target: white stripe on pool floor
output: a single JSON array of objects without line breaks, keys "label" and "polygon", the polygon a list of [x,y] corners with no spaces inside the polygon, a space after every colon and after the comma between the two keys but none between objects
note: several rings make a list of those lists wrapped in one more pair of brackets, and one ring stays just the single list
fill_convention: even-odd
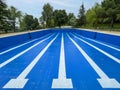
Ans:
[{"label": "white stripe on pool floor", "polygon": [[9,81],[8,82],[3,88],[24,88],[24,87],[29,79],[26,79],[26,77],[37,63],[43,55],[45,53],[49,47],[54,41],[58,36],[58,35],[57,33],[56,37],[54,37],[42,51],[38,54],[35,58],[24,70],[16,79],[12,79]]},{"label": "white stripe on pool floor", "polygon": [[0,64],[0,68],[4,67],[6,65],[11,62],[17,58],[30,50],[41,43],[53,36],[54,35],[52,35],[48,37],[42,40],[41,40],[32,46],[19,53],[11,58]]},{"label": "white stripe on pool floor", "polygon": [[78,49],[80,52],[85,58],[91,66],[100,77],[100,79],[97,79],[100,84],[103,88],[120,88],[120,84],[116,79],[112,78],[112,79],[107,76],[97,65],[86,53],[73,39],[67,34],[67,35],[69,38],[74,44]]},{"label": "white stripe on pool floor", "polygon": [[81,37],[89,40],[97,43],[105,46],[115,50],[120,52],[120,49],[117,48],[109,45],[96,40],[91,39],[86,37],[80,36],[79,34],[75,33],[73,33]]},{"label": "white stripe on pool floor", "polygon": [[120,64],[120,60],[112,55],[108,53],[97,47],[82,39],[72,34],[73,36],[83,42],[97,50],[102,53],[116,62]]},{"label": "white stripe on pool floor", "polygon": [[49,36],[51,34],[47,34],[49,35],[46,35],[36,39],[30,41],[22,44],[9,49],[2,52],[0,52],[0,55],[4,54],[18,48],[30,43],[38,40],[45,37]]},{"label": "white stripe on pool floor", "polygon": [[66,74],[66,70],[65,61],[65,57],[64,44],[64,38],[62,33],[61,42],[61,46],[60,57],[59,68],[58,79],[53,79],[52,86],[52,88],[73,88],[72,81],[71,79],[67,79]]}]

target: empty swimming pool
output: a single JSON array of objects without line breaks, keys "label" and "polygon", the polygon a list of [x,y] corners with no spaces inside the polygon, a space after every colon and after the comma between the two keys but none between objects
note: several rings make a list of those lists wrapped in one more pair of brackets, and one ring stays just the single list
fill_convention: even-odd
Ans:
[{"label": "empty swimming pool", "polygon": [[[117,42],[113,39],[116,37],[120,39],[120,37],[118,36],[107,36],[103,35],[100,33],[70,29],[60,29],[56,30],[50,30],[43,34],[38,34],[38,32],[32,33],[27,36],[26,40],[25,39],[26,36],[22,37],[21,43],[17,44],[16,40],[13,40],[15,44],[12,43],[12,40],[10,42],[10,36],[8,42],[3,40],[2,43],[3,44],[11,42],[8,46],[3,45],[1,48],[0,53],[0,90],[21,90],[19,89],[26,90],[56,90],[60,89],[65,90],[63,89],[72,90],[120,90],[120,45],[119,41]],[[37,37],[35,36],[40,36],[41,37]],[[114,41],[109,41],[112,40]]]}]

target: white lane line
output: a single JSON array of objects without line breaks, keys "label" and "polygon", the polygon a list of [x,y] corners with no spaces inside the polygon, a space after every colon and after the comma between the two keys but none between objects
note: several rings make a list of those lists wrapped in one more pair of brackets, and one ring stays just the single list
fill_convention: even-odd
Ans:
[{"label": "white lane line", "polygon": [[105,55],[115,61],[120,64],[120,60],[112,55],[108,53],[97,47],[82,39],[76,36],[71,33],[74,37],[87,44],[97,50]]},{"label": "white lane line", "polygon": [[41,43],[53,36],[53,35],[50,36],[38,42],[32,46],[19,53],[11,58],[0,64],[0,68],[4,67],[6,65],[11,62],[17,58],[30,50]]},{"label": "white lane line", "polygon": [[59,68],[58,79],[53,79],[52,86],[52,88],[73,88],[72,81],[71,79],[67,79],[66,74],[65,62],[65,58],[64,45],[64,38],[62,33],[61,45],[60,58]]},{"label": "white lane line", "polygon": [[106,44],[92,39],[85,37],[78,35],[80,34],[74,33],[75,34],[81,37],[92,41],[105,46],[115,50],[120,52],[120,49],[117,48]]},{"label": "white lane line", "polygon": [[101,78],[97,79],[100,84],[102,87],[103,88],[120,88],[120,84],[117,80],[113,78],[109,78],[97,65],[86,53],[73,39],[67,34],[67,35],[69,38],[74,44],[82,54],[91,66],[99,76]]},{"label": "white lane line", "polygon": [[4,54],[15,49],[23,46],[30,43],[38,40],[45,37],[51,35],[50,34],[43,36],[43,37],[32,40],[28,42],[22,44],[9,49],[2,52],[0,52],[0,55]]},{"label": "white lane line", "polygon": [[47,50],[49,47],[54,41],[58,36],[58,35],[57,33],[56,37],[54,37],[42,51],[38,54],[35,58],[24,70],[16,79],[12,79],[9,81],[8,82],[3,88],[24,88],[24,87],[28,81],[30,79],[26,79],[26,77],[37,63],[43,55]]}]

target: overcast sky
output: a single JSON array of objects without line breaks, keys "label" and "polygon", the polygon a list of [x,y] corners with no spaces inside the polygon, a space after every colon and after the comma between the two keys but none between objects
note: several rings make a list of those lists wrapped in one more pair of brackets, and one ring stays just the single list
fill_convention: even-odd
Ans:
[{"label": "overcast sky", "polygon": [[41,16],[42,8],[45,3],[50,3],[53,7],[55,9],[64,9],[68,12],[67,13],[73,12],[71,13],[74,13],[76,17],[78,14],[78,13],[80,6],[82,3],[83,1],[86,10],[87,10],[93,6],[94,6],[97,1],[99,3],[103,0],[6,0],[7,5],[9,6],[13,5],[12,6],[16,7],[16,8],[24,13],[26,13],[34,16],[35,17],[39,18]]}]

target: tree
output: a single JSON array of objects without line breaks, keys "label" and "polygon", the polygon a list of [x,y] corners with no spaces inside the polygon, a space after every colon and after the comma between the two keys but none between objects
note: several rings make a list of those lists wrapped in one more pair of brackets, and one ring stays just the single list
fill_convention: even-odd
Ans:
[{"label": "tree", "polygon": [[3,1],[4,0],[0,0],[0,28],[4,28],[2,26],[2,24],[5,18],[4,16],[6,9],[7,6],[6,5]]},{"label": "tree", "polygon": [[8,20],[8,15],[6,2],[5,4],[4,0],[0,0],[0,30],[5,31],[7,33],[8,32],[9,24],[7,20]]},{"label": "tree", "polygon": [[74,13],[69,13],[68,16],[68,25],[73,26],[77,25],[76,24],[76,16],[75,18]]},{"label": "tree", "polygon": [[44,21],[46,22],[46,27],[50,27],[51,24],[51,20],[53,15],[53,7],[48,3],[44,5],[43,8],[42,16]]},{"label": "tree", "polygon": [[23,19],[23,23],[25,24],[25,29],[28,30],[32,30],[33,18],[33,16],[31,15],[25,15]]},{"label": "tree", "polygon": [[16,27],[16,21],[18,18],[20,22],[21,16],[22,16],[21,11],[19,11],[14,7],[12,6],[8,9],[9,13],[9,19],[12,24],[13,24],[13,29],[15,33]]},{"label": "tree", "polygon": [[39,28],[39,24],[38,19],[33,17],[32,15],[28,15],[26,14],[23,18],[21,22],[20,26],[22,30],[31,30],[38,29]]},{"label": "tree", "polygon": [[50,23],[50,27],[55,27],[55,22],[53,18],[48,22]]},{"label": "tree", "polygon": [[61,26],[66,24],[68,20],[66,11],[64,10],[55,10],[53,14],[54,16],[55,26],[57,26],[61,27]]},{"label": "tree", "polygon": [[104,10],[101,6],[101,4],[100,6],[97,2],[96,4],[93,8],[88,10],[86,14],[86,23],[91,26],[95,28],[99,25],[97,24],[99,24],[103,23],[104,19],[102,18],[107,16],[105,16],[105,11]]},{"label": "tree", "polygon": [[[110,27],[113,28],[114,26],[114,24],[116,20],[117,16],[117,12],[116,8],[119,8],[117,7],[116,6],[115,0],[104,0],[102,3],[102,7],[104,8],[106,13],[105,14],[107,17],[104,18],[104,21],[110,23]],[[117,0],[116,2],[118,2]]]},{"label": "tree", "polygon": [[34,18],[33,21],[32,25],[32,29],[38,29],[39,27],[39,23],[37,18]]},{"label": "tree", "polygon": [[39,19],[41,28],[45,28],[45,23],[43,19],[43,17],[42,15]]},{"label": "tree", "polygon": [[28,30],[26,26],[25,17],[24,15],[20,23],[20,29],[21,31]]},{"label": "tree", "polygon": [[117,19],[120,23],[120,0],[114,0],[116,8],[117,15],[116,13],[117,16],[116,21]]},{"label": "tree", "polygon": [[78,25],[81,26],[85,26],[86,22],[85,11],[84,4],[82,4],[79,10],[78,21]]},{"label": "tree", "polygon": [[97,16],[96,15],[94,10],[93,9],[89,9],[86,14],[86,21],[88,25],[95,27],[96,23]]}]

